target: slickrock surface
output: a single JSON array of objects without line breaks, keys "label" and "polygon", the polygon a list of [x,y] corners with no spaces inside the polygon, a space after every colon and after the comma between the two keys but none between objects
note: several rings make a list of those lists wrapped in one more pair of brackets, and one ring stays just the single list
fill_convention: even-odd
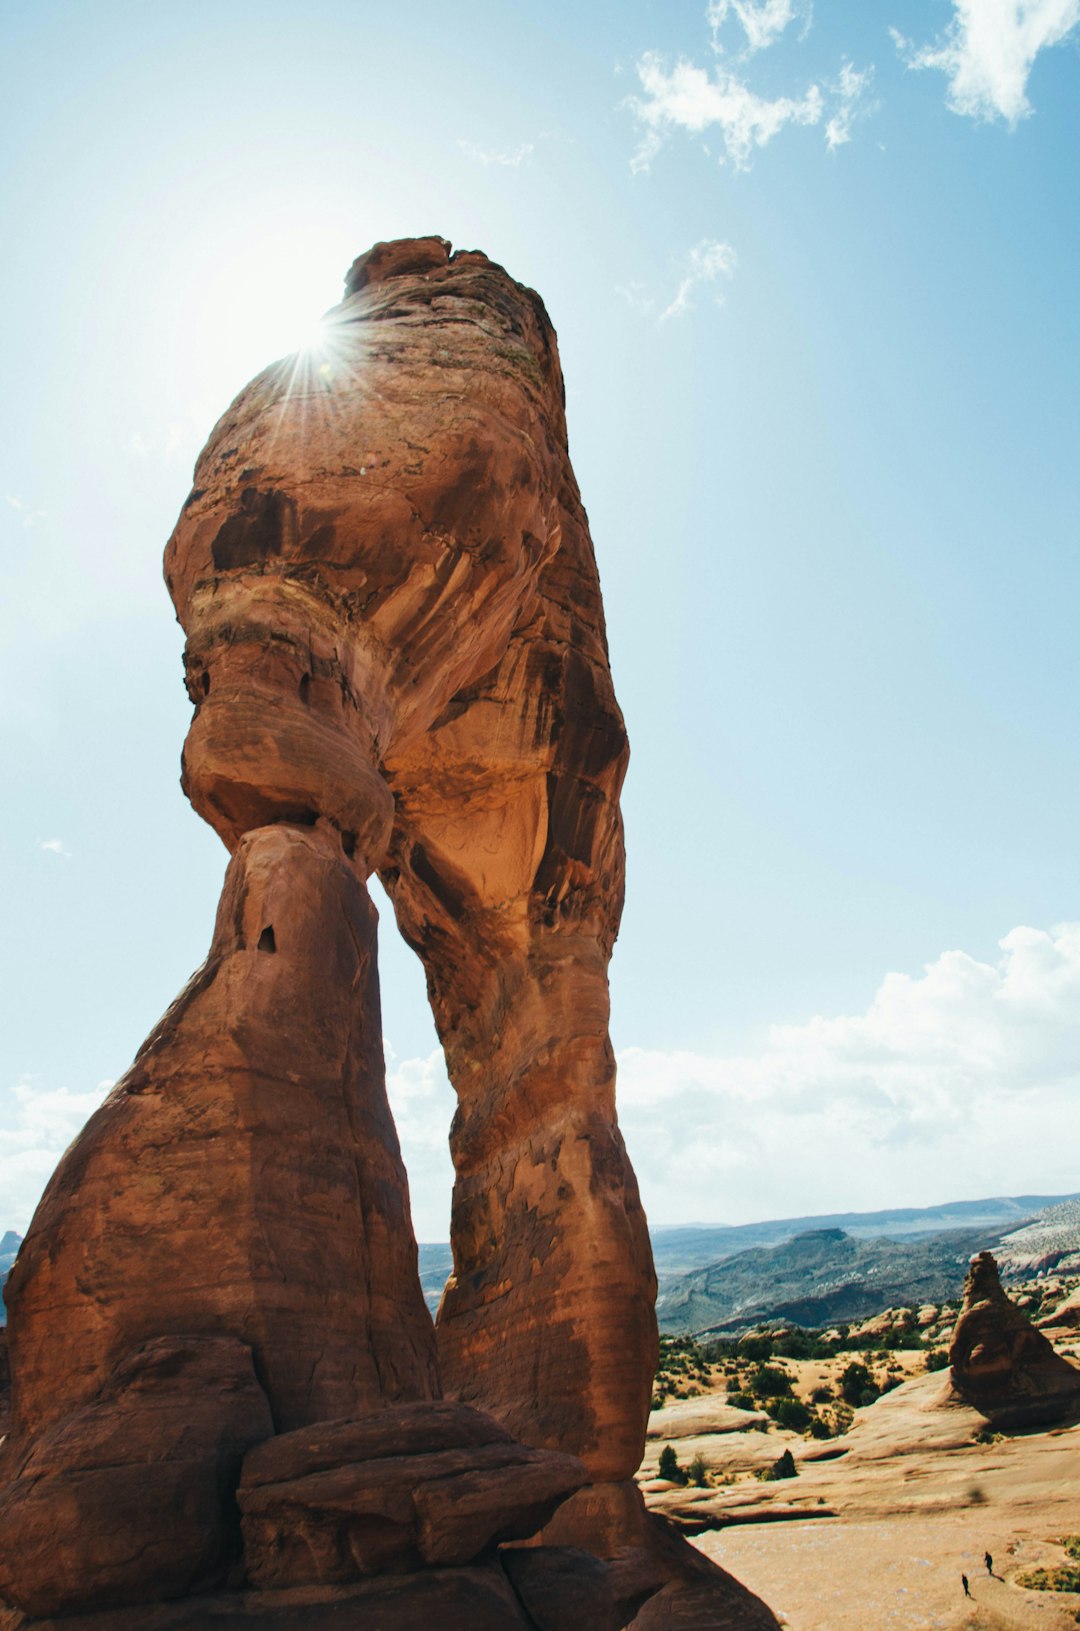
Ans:
[{"label": "slickrock surface", "polygon": [[[186,679],[195,710],[183,755],[183,788],[232,853],[209,957],[58,1167],[8,1283],[14,1427],[0,1461],[0,1520],[21,1538],[5,1562],[0,1594],[35,1615],[108,1610],[100,1624],[121,1631],[125,1603],[227,1585],[193,1610],[143,1606],[139,1627],[212,1625],[517,1627],[524,1615],[502,1565],[469,1560],[541,1525],[535,1560],[508,1564],[545,1627],[566,1623],[568,1545],[613,1561],[604,1578],[624,1611],[688,1567],[685,1543],[657,1544],[631,1479],[642,1452],[656,1352],[655,1282],[644,1216],[616,1121],[606,972],[622,909],[624,857],[618,802],[628,748],[611,682],[596,562],[569,458],[555,336],[540,300],[482,255],[432,238],[380,245],[355,263],[320,348],[267,369],[241,393],[212,433],[166,556],[166,580],[187,636]],[[405,1176],[384,1091],[373,912],[365,883],[376,870],[391,895],[401,930],[420,956],[459,1106],[452,1131],[454,1264],[434,1333],[421,1296]],[[390,1405],[435,1428],[441,1393],[494,1416],[487,1439],[360,1453],[366,1424]],[[239,1453],[277,1434],[247,1459],[241,1492],[247,1559],[240,1558],[235,1503]],[[47,1542],[65,1553],[50,1585],[43,1578]],[[217,1343],[231,1358],[205,1377],[198,1367]],[[361,1575],[405,1568],[406,1578],[356,1587]],[[145,1486],[140,1552],[131,1504]],[[275,1590],[242,1592],[243,1568]],[[109,1461],[110,1433],[122,1419],[125,1441]],[[161,1503],[185,1510],[171,1529]]]},{"label": "slickrock surface", "polygon": [[965,1284],[964,1299],[949,1354],[952,1384],[956,1396],[980,1411],[997,1428],[1008,1429],[1053,1423],[1080,1413],[1080,1369],[1055,1351],[1053,1345],[1004,1294],[993,1254],[983,1251],[973,1259]]}]

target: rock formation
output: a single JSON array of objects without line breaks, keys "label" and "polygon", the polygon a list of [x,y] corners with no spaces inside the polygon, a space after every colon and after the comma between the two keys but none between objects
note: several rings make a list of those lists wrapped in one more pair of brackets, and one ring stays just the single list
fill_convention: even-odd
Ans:
[{"label": "rock formation", "polygon": [[[611,683],[596,563],[569,460],[556,338],[540,300],[485,257],[434,238],[380,245],[355,263],[319,347],[257,376],[214,428],[166,555],[166,580],[186,635],[186,684],[196,708],[183,753],[183,789],[232,852],[209,956],[56,1170],[8,1285],[14,1423],[0,1470],[0,1596],[36,1617],[101,1611],[120,1628],[123,1605],[249,1586],[243,1616],[263,1625],[382,1625],[470,1625],[578,1627],[574,1591],[594,1602],[597,1627],[678,1575],[630,1481],[642,1452],[656,1352],[655,1286],[645,1221],[615,1118],[606,972],[622,909],[624,858],[618,802],[628,749]],[[373,911],[365,884],[376,871],[392,898],[400,930],[421,958],[458,1105],[452,1130],[454,1267],[433,1330],[420,1293],[405,1177],[384,1086]],[[193,1624],[173,1609],[143,1610],[139,1626]],[[297,1590],[324,1594],[302,1616],[284,1600]],[[493,1550],[532,1537],[531,1556]],[[204,1595],[197,1624],[217,1623]]]},{"label": "rock formation", "polygon": [[1080,1369],[1063,1358],[1004,1293],[993,1254],[985,1250],[973,1258],[965,1283],[963,1304],[955,1329],[949,1355],[953,1394],[974,1407],[996,1428],[1012,1429],[1053,1423],[1080,1412]]}]

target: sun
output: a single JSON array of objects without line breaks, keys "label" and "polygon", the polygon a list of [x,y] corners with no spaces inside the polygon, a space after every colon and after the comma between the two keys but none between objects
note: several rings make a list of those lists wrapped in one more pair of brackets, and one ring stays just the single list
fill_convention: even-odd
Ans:
[{"label": "sun", "polygon": [[295,358],[305,379],[325,378],[337,368],[340,334],[332,314],[349,261],[331,238],[320,241],[309,232],[280,237],[269,234],[261,241],[247,241],[216,261],[210,273],[201,280],[193,330],[199,351],[199,372],[207,395],[216,401],[229,400],[250,378],[275,362]]}]

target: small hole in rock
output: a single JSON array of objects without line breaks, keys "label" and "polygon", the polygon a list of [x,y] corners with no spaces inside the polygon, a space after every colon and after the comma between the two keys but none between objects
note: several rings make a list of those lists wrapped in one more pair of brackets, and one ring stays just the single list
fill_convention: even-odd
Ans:
[{"label": "small hole in rock", "polygon": [[202,694],[204,698],[210,694],[211,686],[211,678],[208,670],[203,670],[201,677],[201,684]]},{"label": "small hole in rock", "polygon": [[274,930],[272,924],[263,928],[258,941],[258,950],[262,952],[272,953],[276,953],[276,944]]},{"label": "small hole in rock", "polygon": [[352,859],[356,851],[356,834],[351,831],[342,831],[342,847],[346,857]]},{"label": "small hole in rock", "polygon": [[299,694],[301,701],[307,704],[309,701],[310,685],[311,677],[309,673],[305,673],[302,677],[299,683]]}]

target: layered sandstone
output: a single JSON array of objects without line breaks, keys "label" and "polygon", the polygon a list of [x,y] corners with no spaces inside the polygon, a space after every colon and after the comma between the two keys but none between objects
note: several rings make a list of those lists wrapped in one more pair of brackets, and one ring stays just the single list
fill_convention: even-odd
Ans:
[{"label": "layered sandstone", "polygon": [[1004,1293],[993,1254],[984,1250],[973,1259],[965,1283],[963,1304],[955,1329],[949,1355],[953,1393],[986,1417],[994,1426],[1007,1429],[1049,1424],[1080,1413],[1080,1369],[1057,1353],[1050,1342]]},{"label": "layered sandstone", "polygon": [[251,825],[318,814],[338,829],[361,871],[379,870],[406,937],[420,955],[459,1107],[451,1140],[457,1177],[451,1230],[455,1267],[438,1319],[443,1385],[458,1398],[491,1412],[527,1443],[580,1454],[597,1480],[629,1479],[640,1457],[654,1359],[653,1276],[644,1219],[615,1118],[606,970],[622,909],[624,860],[618,800],[628,750],[611,683],[599,586],[586,520],[567,454],[562,382],[554,334],[540,301],[477,252],[452,254],[441,239],[380,246],[353,266],[344,302],[326,319],[324,348],[304,363],[271,367],[236,398],[197,464],[194,489],[165,555],[167,579],[188,637],[187,672],[196,711],[185,749],[184,783],[196,807],[230,844]]},{"label": "layered sandstone", "polygon": [[[166,555],[166,579],[187,638],[185,675],[195,710],[183,754],[183,788],[232,853],[209,957],[56,1170],[10,1281],[13,1428],[0,1467],[0,1532],[17,1537],[0,1568],[0,1596],[40,1620],[120,1631],[132,1602],[139,1627],[209,1625],[221,1618],[275,1626],[525,1626],[575,1631],[585,1602],[599,1631],[686,1570],[629,1482],[642,1453],[656,1351],[655,1286],[645,1222],[616,1119],[606,973],[622,910],[624,861],[619,799],[628,746],[612,687],[593,546],[567,453],[562,380],[553,330],[539,299],[485,257],[432,238],[379,246],[356,263],[317,349],[266,370],[241,393],[211,435]],[[370,874],[389,890],[401,930],[420,957],[459,1107],[452,1130],[454,1268],[433,1330],[421,1297],[404,1171],[385,1095]],[[191,1608],[146,1605],[198,1591]]]}]

